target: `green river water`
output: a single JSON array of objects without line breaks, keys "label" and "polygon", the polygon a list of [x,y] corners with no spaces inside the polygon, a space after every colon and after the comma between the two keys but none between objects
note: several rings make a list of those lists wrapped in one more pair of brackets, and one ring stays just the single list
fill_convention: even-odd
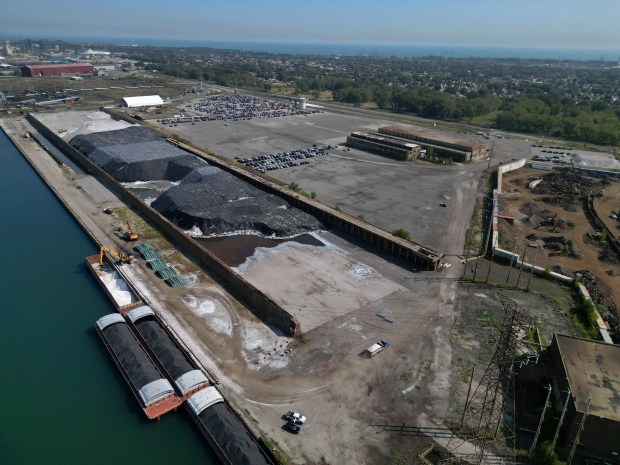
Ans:
[{"label": "green river water", "polygon": [[99,464],[112,465],[126,464],[141,465],[213,464],[218,463],[205,441],[184,411],[168,414],[159,421],[148,422],[93,328],[96,319],[115,310],[83,265],[83,258],[97,252],[94,245],[23,158],[4,132],[0,132],[0,367],[0,464],[13,465]]}]

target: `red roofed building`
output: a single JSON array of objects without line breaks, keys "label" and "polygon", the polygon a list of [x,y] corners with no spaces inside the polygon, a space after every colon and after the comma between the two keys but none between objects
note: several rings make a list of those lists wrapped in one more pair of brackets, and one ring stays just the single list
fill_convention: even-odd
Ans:
[{"label": "red roofed building", "polygon": [[31,65],[26,65],[21,68],[23,77],[38,77],[53,76],[69,74],[73,74],[88,73],[93,71],[93,65],[88,63],[69,63],[65,64],[53,64]]}]

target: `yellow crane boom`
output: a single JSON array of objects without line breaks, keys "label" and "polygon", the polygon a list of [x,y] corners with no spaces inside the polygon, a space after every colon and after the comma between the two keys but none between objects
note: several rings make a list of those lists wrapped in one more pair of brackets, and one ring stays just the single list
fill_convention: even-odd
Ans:
[{"label": "yellow crane boom", "polygon": [[99,262],[101,266],[103,264],[103,260],[104,252],[107,252],[114,256],[118,257],[118,260],[122,263],[127,263],[131,262],[134,258],[133,256],[129,254],[119,253],[107,247],[102,246],[100,249],[100,255]]}]

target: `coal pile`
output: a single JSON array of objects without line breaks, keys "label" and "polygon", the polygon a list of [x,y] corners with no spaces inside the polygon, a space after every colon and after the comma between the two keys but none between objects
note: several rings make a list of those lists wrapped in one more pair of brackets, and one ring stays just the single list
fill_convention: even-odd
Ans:
[{"label": "coal pile", "polygon": [[234,416],[225,403],[220,402],[208,407],[199,414],[199,418],[211,435],[233,464],[238,465],[268,465],[268,464],[258,446],[241,422]]},{"label": "coal pile", "polygon": [[165,140],[164,136],[158,132],[139,126],[133,126],[129,128],[98,132],[80,135],[73,137],[70,142],[77,150],[86,155],[99,148],[116,145],[123,145],[156,140]]},{"label": "coal pile", "polygon": [[291,207],[288,203],[276,196],[258,189],[228,173],[212,166],[196,169],[182,180],[180,184],[172,187],[158,197],[151,206],[178,226],[185,230],[201,230],[199,235],[208,236],[243,231],[255,231],[265,236],[290,237],[316,230],[322,229],[320,222],[311,215]]},{"label": "coal pile", "polygon": [[146,341],[151,349],[155,354],[169,375],[175,380],[182,375],[195,369],[187,359],[185,355],[158,322],[154,320],[144,320],[136,322],[135,326]]},{"label": "coal pile", "polygon": [[120,182],[127,182],[161,180],[177,181],[181,179],[195,168],[207,163],[170,144],[157,132],[141,127],[132,127],[124,129],[80,135],[73,138],[70,144]]},{"label": "coal pile", "polygon": [[102,330],[109,344],[134,385],[138,390],[151,382],[162,378],[162,377],[130,331],[126,324],[113,324]]}]

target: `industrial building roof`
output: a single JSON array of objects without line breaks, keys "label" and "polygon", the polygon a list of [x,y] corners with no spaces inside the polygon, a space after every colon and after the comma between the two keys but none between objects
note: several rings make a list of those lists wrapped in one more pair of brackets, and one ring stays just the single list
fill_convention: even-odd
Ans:
[{"label": "industrial building roof", "polygon": [[411,135],[415,137],[423,138],[449,144],[459,145],[465,147],[472,149],[485,145],[474,141],[456,138],[444,133],[429,132],[423,131],[417,131],[395,126],[385,126],[380,128],[380,130],[386,130]]},{"label": "industrial building roof", "polygon": [[586,412],[588,401],[588,396],[592,395],[589,410],[589,414],[620,421],[620,346],[591,340],[556,334],[555,338],[574,401],[576,409],[581,412]]},{"label": "industrial building roof", "polygon": [[28,65],[24,66],[32,70],[49,69],[55,69],[72,68],[74,69],[79,68],[88,69],[86,68],[92,69],[93,65],[89,63],[65,63],[61,64],[50,64]]},{"label": "industrial building roof", "polygon": [[130,108],[133,107],[157,106],[163,105],[163,99],[158,95],[149,95],[145,96],[125,97],[122,99],[124,105]]}]

